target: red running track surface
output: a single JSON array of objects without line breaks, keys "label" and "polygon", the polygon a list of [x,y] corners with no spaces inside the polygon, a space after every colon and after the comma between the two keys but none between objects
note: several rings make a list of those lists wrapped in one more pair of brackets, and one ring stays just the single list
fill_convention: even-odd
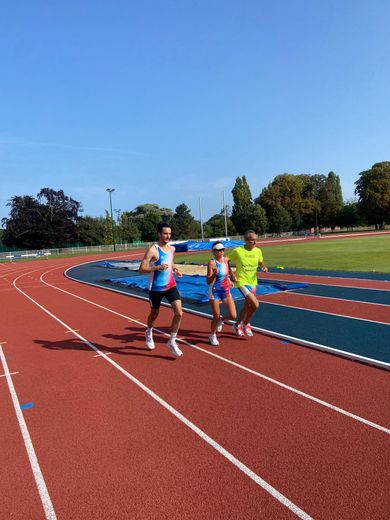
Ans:
[{"label": "red running track surface", "polygon": [[[146,351],[143,338],[148,302],[73,282],[63,277],[64,268],[76,263],[75,259],[64,261],[44,260],[26,264],[9,264],[0,271],[0,292],[4,303],[0,318],[0,340],[3,358],[13,376],[0,377],[0,477],[2,484],[0,508],[5,519],[45,518],[42,502],[46,505],[46,517],[59,519],[242,518],[288,519],[294,517],[324,519],[386,518],[390,507],[388,488],[390,473],[390,388],[388,372],[256,334],[251,340],[236,338],[225,325],[219,349],[207,346],[209,320],[185,313],[180,334],[184,356],[174,361],[165,345],[171,314],[169,309],[163,308],[157,325],[162,332],[155,334],[156,351]],[[10,379],[20,404],[32,402],[34,406],[22,412],[41,473],[41,481],[31,467],[10,393]],[[39,496],[34,475],[47,489]],[[2,360],[0,376],[7,370]]]}]

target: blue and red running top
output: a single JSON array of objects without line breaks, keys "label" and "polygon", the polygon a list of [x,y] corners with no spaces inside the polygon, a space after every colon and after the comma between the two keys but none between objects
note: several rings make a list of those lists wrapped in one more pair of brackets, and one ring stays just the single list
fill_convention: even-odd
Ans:
[{"label": "blue and red running top", "polygon": [[209,287],[209,299],[222,300],[230,296],[229,271],[229,261],[227,257],[223,257],[220,262],[214,260],[217,271],[216,277]]},{"label": "blue and red running top", "polygon": [[161,249],[156,243],[155,245],[158,255],[158,259],[152,265],[157,266],[163,264],[168,264],[168,269],[160,271],[159,270],[150,272],[149,277],[149,282],[148,286],[149,290],[154,291],[166,291],[177,285],[173,276],[173,257],[175,250],[175,246],[169,246],[169,250],[166,252]]}]

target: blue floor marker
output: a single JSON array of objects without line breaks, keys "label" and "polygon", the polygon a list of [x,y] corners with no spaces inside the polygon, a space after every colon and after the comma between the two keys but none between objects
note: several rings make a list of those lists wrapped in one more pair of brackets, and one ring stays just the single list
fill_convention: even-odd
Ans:
[{"label": "blue floor marker", "polygon": [[25,409],[29,409],[33,407],[34,407],[34,403],[33,402],[30,402],[22,404],[21,403],[20,407],[22,410]]},{"label": "blue floor marker", "polygon": [[282,340],[281,343],[284,344],[289,344],[290,342],[286,340]]}]

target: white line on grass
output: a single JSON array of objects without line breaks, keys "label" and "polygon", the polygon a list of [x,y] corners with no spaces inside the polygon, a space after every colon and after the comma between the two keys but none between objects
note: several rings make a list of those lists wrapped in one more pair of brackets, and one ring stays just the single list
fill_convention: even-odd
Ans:
[{"label": "white line on grass", "polygon": [[39,464],[26,423],[22,412],[20,406],[19,400],[15,390],[2,347],[0,346],[0,358],[2,362],[13,404],[28,456],[34,477],[42,503],[45,514],[47,520],[56,520],[56,516],[51,499],[49,495],[45,481],[42,473]]}]

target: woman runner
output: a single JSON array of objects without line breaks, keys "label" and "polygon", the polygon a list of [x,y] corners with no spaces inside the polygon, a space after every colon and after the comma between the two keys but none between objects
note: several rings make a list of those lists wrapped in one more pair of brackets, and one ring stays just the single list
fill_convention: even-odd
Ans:
[{"label": "woman runner", "polygon": [[230,320],[236,320],[236,310],[234,301],[230,293],[230,288],[232,288],[235,280],[235,275],[231,268],[229,258],[224,256],[224,245],[219,240],[213,244],[212,249],[214,258],[208,262],[206,283],[209,284],[209,297],[213,315],[211,326],[211,333],[209,337],[209,343],[214,346],[218,346],[219,344],[216,333],[222,331],[223,319],[220,312],[220,306],[221,302],[225,305],[227,312],[225,319]]}]

